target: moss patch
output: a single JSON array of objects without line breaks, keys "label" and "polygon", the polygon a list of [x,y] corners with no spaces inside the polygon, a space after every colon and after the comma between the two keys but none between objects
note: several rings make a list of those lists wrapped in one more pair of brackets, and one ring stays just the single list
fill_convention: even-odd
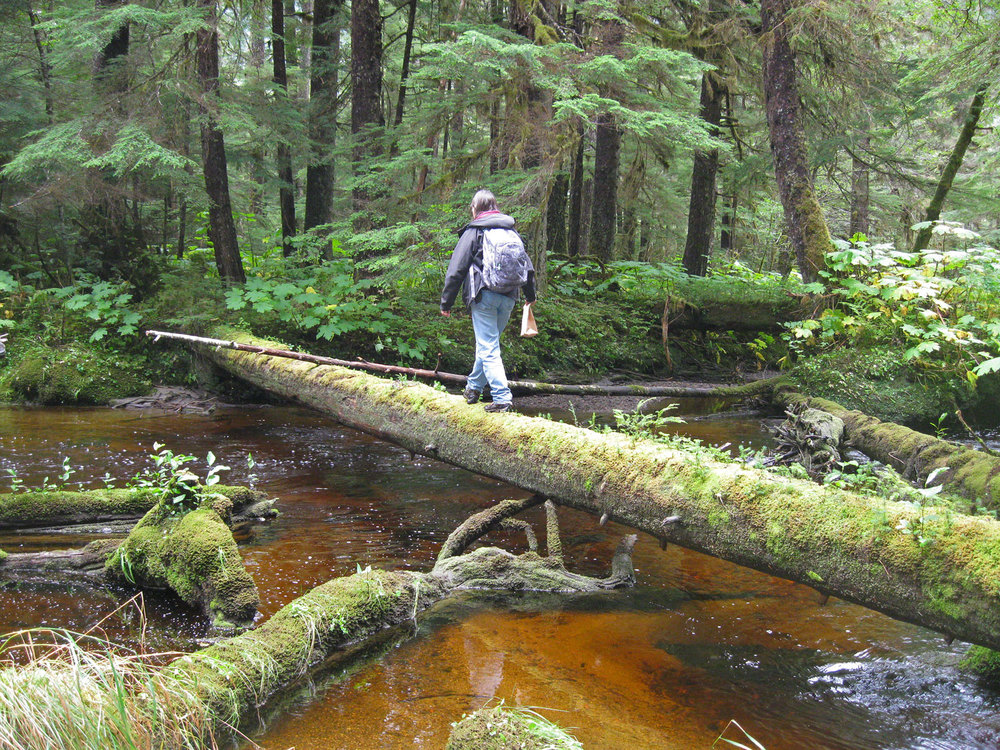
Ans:
[{"label": "moss patch", "polygon": [[52,348],[36,346],[18,351],[12,347],[15,359],[0,373],[0,399],[29,402],[51,405],[63,404],[104,405],[115,399],[147,393],[152,385],[142,374],[140,366],[134,359],[121,355],[112,354],[80,343],[73,343]]},{"label": "moss patch", "polygon": [[500,705],[496,707],[482,709],[471,714],[454,724],[445,750],[507,750],[512,747],[524,750],[580,750],[584,746],[564,730],[533,711]]},{"label": "moss patch", "polygon": [[188,604],[204,611],[217,626],[247,626],[251,624],[259,604],[259,597],[255,584],[244,566],[231,531],[224,520],[233,506],[228,499],[215,499],[186,514],[176,515],[159,505],[150,510],[137,525],[107,563],[106,570],[111,577],[144,587],[170,589]]},{"label": "moss patch", "polygon": [[980,677],[993,685],[1000,685],[1000,652],[985,647],[973,645],[960,663],[960,667]]}]

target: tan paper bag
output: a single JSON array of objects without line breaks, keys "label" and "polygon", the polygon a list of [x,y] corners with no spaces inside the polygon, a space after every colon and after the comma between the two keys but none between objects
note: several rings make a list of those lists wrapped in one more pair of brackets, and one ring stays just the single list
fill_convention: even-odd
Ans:
[{"label": "tan paper bag", "polygon": [[521,337],[531,337],[538,334],[538,330],[532,309],[533,303],[526,303],[523,308],[521,326]]}]

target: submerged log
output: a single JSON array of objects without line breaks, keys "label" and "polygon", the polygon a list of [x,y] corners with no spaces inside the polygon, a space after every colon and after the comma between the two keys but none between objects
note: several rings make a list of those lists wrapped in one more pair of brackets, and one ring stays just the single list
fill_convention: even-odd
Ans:
[{"label": "submerged log", "polygon": [[845,439],[852,445],[872,458],[892,467],[907,479],[922,486],[931,474],[941,468],[937,478],[947,491],[969,498],[974,509],[979,502],[986,510],[1000,510],[1000,458],[987,453],[940,439],[891,422],[883,422],[876,418],[844,407],[832,401],[809,397],[793,390],[780,388],[774,392],[774,400],[787,408],[805,409],[810,408],[826,412],[843,421]]},{"label": "submerged log", "polygon": [[120,540],[110,539],[106,540],[96,540],[79,549],[58,550],[30,553],[8,553],[0,558],[0,578],[39,579],[49,580],[59,578],[82,576],[93,579],[103,578],[105,564],[108,558],[120,544]]},{"label": "submerged log", "polygon": [[[220,348],[208,354],[219,365],[256,386],[326,412],[343,423],[398,444],[407,449],[509,483],[566,505],[608,517],[671,542],[803,584],[904,620],[991,648],[1000,648],[1000,523],[986,517],[919,513],[910,504],[876,500],[618,434],[603,434],[561,423],[514,414],[489,414],[459,398],[413,382],[387,381],[354,371]],[[228,330],[223,334],[251,344],[271,345]],[[914,528],[931,543],[919,545]]]},{"label": "submerged log", "polygon": [[[122,490],[89,492],[21,493],[1,497],[9,501],[5,508],[44,506],[47,499],[59,510],[71,509],[68,515],[55,514],[62,518],[79,518],[84,508],[88,519],[107,513],[109,509],[130,511],[138,504],[152,500],[153,504],[138,523],[116,519],[110,524],[130,523],[131,530],[125,539],[98,539],[81,549],[59,550],[34,553],[0,553],[0,579],[40,581],[86,578],[96,584],[118,581],[145,588],[170,590],[212,619],[214,627],[225,630],[250,626],[259,604],[259,595],[237,549],[236,533],[243,533],[250,523],[275,516],[274,502],[259,492],[240,487],[215,487],[207,491],[201,506],[186,513],[176,512],[159,501],[159,492]],[[240,514],[233,513],[233,497],[240,503]],[[47,514],[40,512],[26,524],[31,528],[31,521]]]},{"label": "submerged log", "polygon": [[[154,488],[134,488],[130,489],[108,489],[77,491],[25,491],[14,493],[0,494],[0,530],[25,529],[131,520],[139,519],[158,503],[161,492]],[[268,499],[264,493],[244,487],[214,485],[212,491],[224,495],[232,501],[235,517],[240,518],[270,517],[276,512],[273,508],[274,501]]]}]

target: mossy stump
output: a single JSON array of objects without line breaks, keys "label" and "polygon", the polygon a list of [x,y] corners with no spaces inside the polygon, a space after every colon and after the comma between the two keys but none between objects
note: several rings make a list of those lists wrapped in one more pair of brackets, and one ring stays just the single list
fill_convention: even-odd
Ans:
[{"label": "mossy stump", "polygon": [[107,562],[106,571],[109,577],[146,588],[169,589],[190,605],[204,612],[219,628],[243,628],[252,624],[260,600],[255,583],[245,568],[232,532],[227,524],[232,510],[232,500],[219,496],[205,501],[197,509],[181,514],[159,504],[146,514]]}]

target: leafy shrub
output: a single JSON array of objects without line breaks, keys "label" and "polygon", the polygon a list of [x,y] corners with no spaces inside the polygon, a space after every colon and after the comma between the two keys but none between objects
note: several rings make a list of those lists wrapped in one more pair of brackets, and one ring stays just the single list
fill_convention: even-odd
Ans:
[{"label": "leafy shrub", "polygon": [[[823,273],[824,282],[810,285],[810,291],[829,294],[832,304],[817,317],[789,324],[785,338],[796,355],[803,355],[845,347],[880,345],[902,351],[902,358],[915,373],[940,377],[961,376],[973,387],[980,376],[1000,371],[1000,260],[1000,252],[989,246],[975,246],[945,250],[933,249],[914,253],[895,250],[891,244],[870,244],[862,234],[847,242],[837,241],[838,249],[827,256],[828,271]],[[975,235],[953,228],[963,240]]]}]

